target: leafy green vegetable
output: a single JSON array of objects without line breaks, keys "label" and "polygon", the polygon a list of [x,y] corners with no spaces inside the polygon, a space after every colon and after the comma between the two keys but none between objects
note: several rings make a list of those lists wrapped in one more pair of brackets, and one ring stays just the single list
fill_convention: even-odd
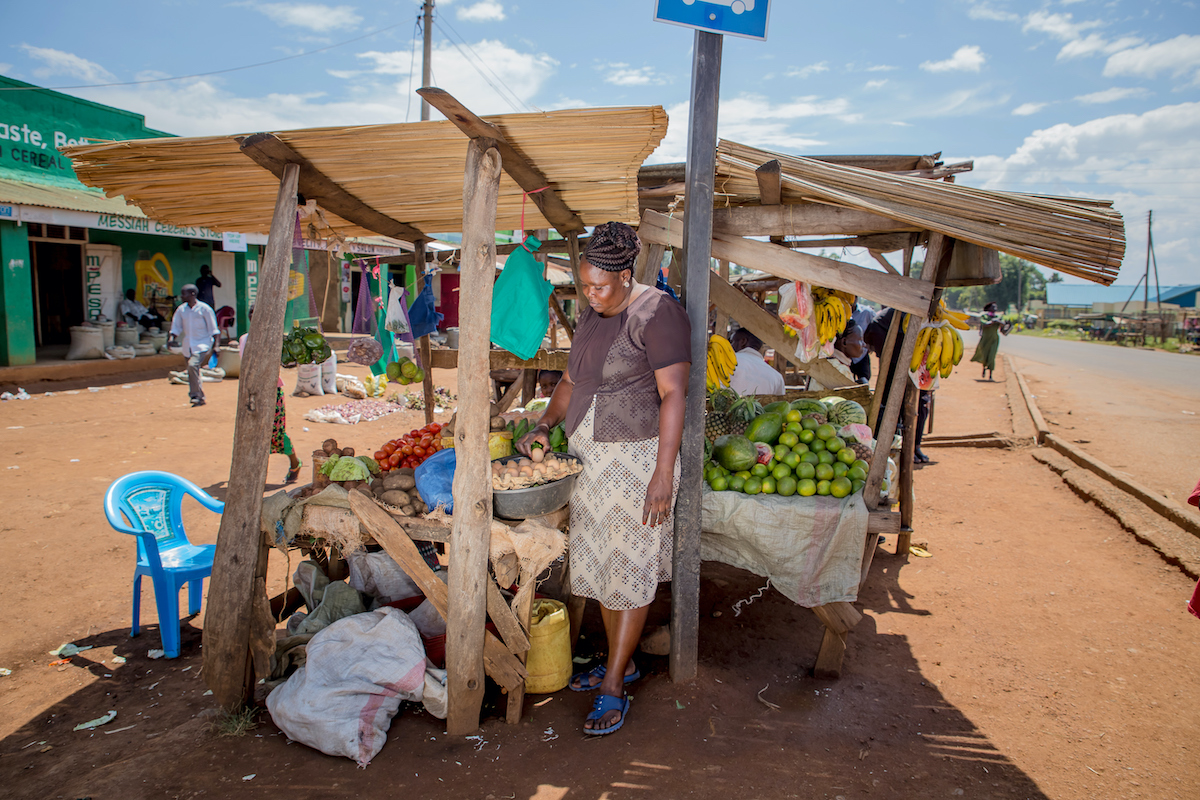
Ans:
[{"label": "leafy green vegetable", "polygon": [[381,467],[371,456],[354,456],[366,465],[372,474],[377,475],[381,473]]},{"label": "leafy green vegetable", "polygon": [[327,477],[331,477],[335,466],[339,461],[341,457],[335,454],[329,456],[322,466],[320,472]]},{"label": "leafy green vegetable", "polygon": [[371,476],[368,468],[358,457],[347,457],[339,459],[329,476],[331,481],[338,482],[357,480],[366,480]]}]

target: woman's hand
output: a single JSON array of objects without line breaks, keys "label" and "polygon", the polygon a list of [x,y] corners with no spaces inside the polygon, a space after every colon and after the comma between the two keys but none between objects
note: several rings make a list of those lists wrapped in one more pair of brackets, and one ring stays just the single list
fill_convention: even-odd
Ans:
[{"label": "woman's hand", "polygon": [[671,511],[673,480],[673,474],[656,469],[648,485],[643,511],[643,525],[648,524],[656,526],[665,522]]},{"label": "woman's hand", "polygon": [[549,435],[549,428],[545,424],[539,423],[518,441],[514,443],[514,448],[521,454],[527,457],[531,457],[531,451],[532,445],[536,442],[540,442],[544,452],[550,452]]}]

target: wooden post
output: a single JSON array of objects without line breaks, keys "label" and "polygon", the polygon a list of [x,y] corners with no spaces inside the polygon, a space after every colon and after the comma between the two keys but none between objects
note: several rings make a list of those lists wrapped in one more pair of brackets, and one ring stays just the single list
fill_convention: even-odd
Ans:
[{"label": "wooden post", "polygon": [[255,637],[256,607],[254,590],[263,552],[260,517],[275,407],[276,385],[279,372],[279,344],[282,340],[296,203],[296,190],[300,167],[291,163],[283,169],[264,262],[259,277],[259,295],[253,332],[245,351],[238,393],[234,440],[225,509],[221,519],[207,601],[203,636],[205,681],[219,705],[231,709],[251,698],[254,684],[250,646]]},{"label": "wooden post", "polygon": [[[905,381],[903,410],[904,428],[901,453],[899,494],[900,498],[901,532],[900,537],[901,541],[912,538],[904,535],[904,530],[911,530],[913,518],[913,505],[912,498],[914,475],[914,467],[913,463],[915,454],[917,410],[920,392],[910,381]],[[903,550],[897,547],[897,555],[907,555],[907,546]]]},{"label": "wooden post", "polygon": [[[728,313],[718,304],[715,317],[714,333],[724,337],[728,337],[730,320]],[[729,260],[723,259],[718,262],[718,275],[728,283],[729,277]]]},{"label": "wooden post", "polygon": [[[572,232],[566,235],[568,247],[568,252],[571,268],[573,283],[577,298],[579,297],[581,292],[580,265],[581,256],[579,242],[577,233]],[[579,318],[578,299],[576,299],[576,323]]]},{"label": "wooden post", "polygon": [[[888,455],[901,410],[904,394],[901,381],[908,381],[908,366],[915,350],[916,340],[922,325],[932,309],[932,304],[937,302],[937,297],[931,296],[931,305],[922,316],[912,315],[903,341],[895,375],[891,377],[888,401],[876,432],[878,443],[872,460],[864,495],[869,509],[874,510],[880,505],[880,488],[883,480]],[[929,236],[925,266],[922,271],[921,280],[936,286],[937,277],[948,265],[953,248],[953,240],[935,231]]]},{"label": "wooden post", "polygon": [[489,382],[490,321],[495,260],[495,221],[501,164],[500,154],[488,139],[474,139],[469,143],[464,178],[464,209],[461,278],[461,294],[472,299],[471,313],[464,316],[460,326],[456,439],[457,463],[453,488],[455,511],[449,558],[450,601],[446,640],[448,699],[447,733],[464,736],[478,729],[484,689],[484,638],[486,615],[486,587],[492,508],[488,445],[490,387]]},{"label": "wooden post", "polygon": [[696,677],[698,657],[700,545],[708,316],[716,137],[723,36],[700,30],[695,32],[688,151],[685,182],[688,201],[684,215],[683,236],[686,281],[683,296],[691,327],[691,363],[681,455],[682,471],[674,518],[675,529],[673,561],[670,676],[674,682],[689,681]]}]

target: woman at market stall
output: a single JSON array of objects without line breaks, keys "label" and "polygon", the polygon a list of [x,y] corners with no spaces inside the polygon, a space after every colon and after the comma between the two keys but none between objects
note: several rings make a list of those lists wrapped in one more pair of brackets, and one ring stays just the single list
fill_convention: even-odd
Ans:
[{"label": "woman at market stall", "polygon": [[[292,443],[286,432],[286,419],[283,392],[284,384],[280,376],[277,382],[277,397],[269,453],[274,454],[284,454],[288,456],[290,462],[289,469],[285,477],[284,484],[295,483],[298,479],[301,467],[301,463],[294,451]],[[243,356],[249,333],[241,335],[238,342],[239,354]],[[254,308],[252,304],[248,310],[248,320],[252,322]]]},{"label": "woman at market stall", "polygon": [[549,429],[564,420],[571,451],[584,465],[571,502],[570,572],[572,593],[600,601],[609,649],[606,663],[571,678],[572,691],[598,691],[584,725],[585,733],[599,735],[613,732],[623,726],[630,705],[623,686],[641,676],[632,659],[659,583],[671,580],[674,502],[679,480],[679,459],[690,358],[690,326],[684,307],[661,291],[633,280],[633,268],[641,245],[632,227],[613,221],[596,228],[581,259],[579,293],[586,303],[581,311],[567,367],[538,425],[515,445],[526,456],[535,447],[549,448]]},{"label": "woman at market stall", "polygon": [[985,377],[989,380],[993,380],[992,373],[994,369],[1003,320],[998,312],[996,303],[992,302],[986,305],[980,319],[981,325],[981,337],[971,360],[982,365],[981,379]]}]

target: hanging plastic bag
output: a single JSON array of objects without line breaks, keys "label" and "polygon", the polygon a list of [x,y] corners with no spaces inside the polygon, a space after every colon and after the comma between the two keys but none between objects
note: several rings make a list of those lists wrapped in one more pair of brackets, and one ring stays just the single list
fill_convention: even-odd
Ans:
[{"label": "hanging plastic bag", "polygon": [[452,490],[456,465],[456,454],[454,449],[444,449],[427,458],[417,468],[414,475],[417,491],[422,501],[432,510],[440,506],[445,508],[446,513],[452,514],[454,501]]},{"label": "hanging plastic bag", "polygon": [[390,288],[385,324],[385,329],[403,337],[411,336],[411,328],[405,304],[405,288],[392,284]]},{"label": "hanging plastic bag", "polygon": [[414,339],[434,333],[445,317],[436,311],[436,301],[432,285],[432,274],[425,274],[423,281],[423,286],[408,310],[408,318],[411,324],[411,335]]},{"label": "hanging plastic bag", "polygon": [[549,324],[549,298],[554,286],[543,278],[543,266],[532,256],[542,243],[535,237],[529,236],[521,248],[510,254],[501,273],[494,286],[491,322],[491,341],[524,360],[532,359],[540,348]]}]

